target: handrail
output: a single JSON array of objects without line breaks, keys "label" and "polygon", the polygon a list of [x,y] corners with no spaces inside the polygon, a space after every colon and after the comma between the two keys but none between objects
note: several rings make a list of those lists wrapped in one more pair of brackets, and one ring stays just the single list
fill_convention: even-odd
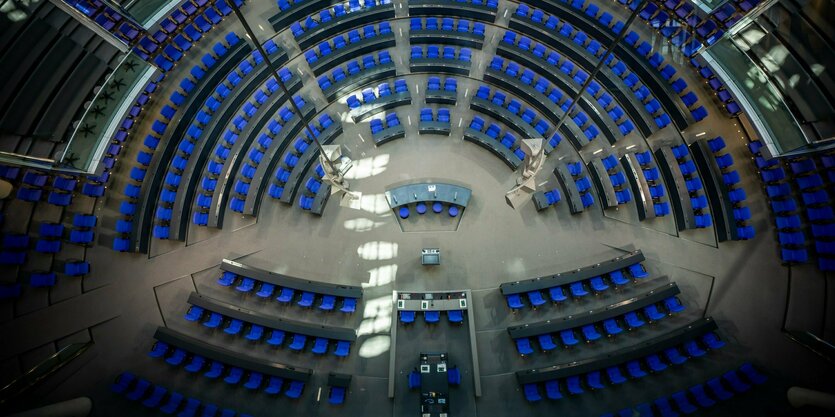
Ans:
[{"label": "handrail", "polygon": [[6,406],[14,400],[29,391],[42,381],[62,368],[86,351],[94,343],[91,341],[86,343],[74,343],[64,347],[29,370],[0,389],[0,407]]}]

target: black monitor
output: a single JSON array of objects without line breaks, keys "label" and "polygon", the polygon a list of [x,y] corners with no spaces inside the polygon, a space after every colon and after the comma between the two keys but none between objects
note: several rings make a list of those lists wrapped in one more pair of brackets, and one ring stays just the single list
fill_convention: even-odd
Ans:
[{"label": "black monitor", "polygon": [[440,257],[440,250],[437,248],[423,248],[421,254],[421,265],[440,265],[441,260]]}]

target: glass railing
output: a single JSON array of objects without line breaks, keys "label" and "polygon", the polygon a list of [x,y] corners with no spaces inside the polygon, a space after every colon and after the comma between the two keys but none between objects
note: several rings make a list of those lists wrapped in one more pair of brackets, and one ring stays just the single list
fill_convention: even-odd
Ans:
[{"label": "glass railing", "polygon": [[56,162],[61,170],[91,174],[95,173],[105,149],[109,144],[124,118],[147,83],[156,73],[156,68],[133,54],[127,53],[115,70],[110,74],[89,105],[71,135],[66,148]]},{"label": "glass railing", "polygon": [[4,387],[0,389],[0,409],[14,402],[15,398],[19,397],[34,387],[40,382],[54,373],[85,352],[89,347],[93,345],[93,341],[85,343],[73,343],[63,348],[23,374]]},{"label": "glass railing", "polygon": [[762,140],[768,147],[772,155],[780,155],[798,150],[808,146],[810,142],[807,138],[777,89],[771,82],[768,77],[738,46],[731,37],[718,42],[701,54],[734,95],[752,123],[758,130]]},{"label": "glass railing", "polygon": [[147,29],[154,24],[170,13],[172,9],[178,6],[184,0],[121,0],[122,8],[126,11],[138,22]]}]

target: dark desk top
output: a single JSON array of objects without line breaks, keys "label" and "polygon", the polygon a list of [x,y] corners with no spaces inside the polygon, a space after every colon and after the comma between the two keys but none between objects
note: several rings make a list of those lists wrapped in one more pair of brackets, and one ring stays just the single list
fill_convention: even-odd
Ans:
[{"label": "dark desk top", "polygon": [[314,337],[321,337],[336,340],[344,340],[353,342],[357,340],[356,331],[350,328],[338,327],[308,323],[277,317],[270,316],[246,309],[194,292],[189,295],[188,303],[222,315],[248,323],[260,325],[270,329],[274,329]]},{"label": "dark desk top", "polygon": [[446,353],[421,353],[420,358],[421,388],[421,411],[422,415],[438,416],[448,412],[449,408],[448,401],[448,396],[449,386],[447,372],[447,357]]},{"label": "dark desk top", "polygon": [[342,297],[350,297],[360,299],[363,293],[362,288],[355,286],[344,285],[313,281],[289,276],[257,268],[239,263],[228,259],[223,259],[221,266],[222,270],[231,272],[261,281],[284,287],[294,288],[292,289],[314,292],[318,294],[327,294]]},{"label": "dark desk top", "polygon": [[656,164],[664,179],[670,202],[671,203],[677,226],[679,230],[691,229],[695,228],[695,217],[690,197],[686,185],[685,179],[681,172],[678,162],[672,152],[670,147],[665,146],[656,150],[655,155]]},{"label": "dark desk top", "polygon": [[590,178],[597,188],[602,201],[602,205],[607,209],[610,208],[617,207],[618,203],[616,197],[615,190],[609,177],[609,173],[603,164],[601,159],[597,158],[589,162],[587,166]]},{"label": "dark desk top", "polygon": [[584,209],[579,191],[577,188],[575,180],[569,171],[566,163],[558,163],[554,170],[554,173],[564,191],[564,195],[569,206],[570,213],[575,214],[582,213]]},{"label": "dark desk top", "polygon": [[186,335],[165,327],[159,327],[153,337],[158,340],[212,360],[217,360],[227,365],[274,376],[307,382],[314,371],[308,368],[295,367],[287,365],[255,358],[209,344],[202,340]]},{"label": "dark desk top", "polygon": [[546,289],[554,286],[563,285],[597,276],[606,274],[610,272],[628,267],[630,265],[644,261],[645,257],[639,249],[614,258],[595,264],[551,275],[538,277],[526,280],[506,282],[500,285],[500,289],[503,295],[524,293],[530,291]]},{"label": "dark desk top", "polygon": [[[649,190],[649,185],[643,172],[643,169],[637,159],[634,152],[623,155],[620,160],[633,194],[638,214],[640,220],[656,217],[653,199]],[[651,166],[654,167],[654,160]]]},{"label": "dark desk top", "polygon": [[540,382],[562,378],[574,375],[578,375],[623,364],[631,360],[642,358],[650,354],[663,351],[668,348],[680,345],[717,328],[716,324],[711,317],[700,318],[686,326],[674,330],[643,342],[602,355],[580,360],[546,367],[530,369],[516,372],[517,380],[522,384]]},{"label": "dark desk top", "polygon": [[423,201],[423,202],[438,201],[454,204],[462,207],[466,207],[472,194],[471,190],[461,186],[445,183],[418,183],[399,186],[385,191],[387,201],[392,208],[411,203]]},{"label": "dark desk top", "polygon": [[644,293],[605,307],[555,319],[509,327],[508,332],[512,338],[531,337],[549,333],[554,333],[568,329],[578,328],[588,324],[599,322],[609,318],[616,317],[661,301],[677,295],[681,292],[675,283],[668,283]]}]

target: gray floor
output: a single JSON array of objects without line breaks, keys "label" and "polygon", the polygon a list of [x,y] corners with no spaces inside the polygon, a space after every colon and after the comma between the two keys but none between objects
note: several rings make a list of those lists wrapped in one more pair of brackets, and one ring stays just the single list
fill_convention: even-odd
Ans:
[{"label": "gray floor", "polygon": [[[492,154],[462,139],[463,129],[474,114],[467,107],[479,81],[460,78],[458,104],[453,108],[451,136],[417,135],[417,114],[423,103],[426,75],[407,75],[407,38],[398,35],[393,53],[400,77],[409,81],[413,104],[395,109],[406,128],[406,137],[375,148],[366,119],[355,124],[345,114],[345,103],[326,103],[288,30],[281,32],[276,41],[295,58],[289,64],[308,84],[302,92],[344,123],[344,134],[336,140],[355,162],[347,180],[363,197],[352,207],[341,207],[332,199],[321,218],[266,198],[257,219],[228,212],[223,230],[190,227],[186,242],[152,241],[150,255],[113,253],[105,226],[98,246],[86,251],[93,268],[82,289],[49,304],[28,301],[44,295],[29,291],[11,311],[5,304],[0,334],[13,335],[0,344],[1,383],[8,381],[70,341],[95,341],[90,351],[37,390],[32,406],[84,395],[93,398],[96,416],[144,415],[150,412],[109,392],[108,384],[120,371],[129,370],[183,393],[256,415],[292,415],[396,416],[417,414],[418,394],[407,390],[406,377],[421,350],[446,350],[463,371],[464,384],[451,392],[454,415],[598,415],[683,389],[751,360],[771,376],[770,384],[713,409],[704,415],[760,415],[785,408],[785,387],[794,384],[832,391],[831,367],[781,334],[790,276],[788,323],[795,328],[820,328],[832,336],[832,313],[825,300],[834,298],[826,277],[813,266],[781,267],[771,219],[754,166],[735,123],[722,116],[705,89],[699,92],[711,115],[682,134],[692,141],[698,132],[724,136],[742,177],[758,236],[751,241],[717,243],[712,229],[677,232],[671,217],[639,222],[632,203],[605,212],[596,206],[573,217],[564,203],[538,213],[530,202],[515,211],[504,202],[504,193],[513,186],[517,175]],[[676,369],[618,386],[557,402],[526,403],[512,372],[596,356],[656,335],[704,315],[714,316],[729,347]],[[668,280],[678,283],[687,311],[649,328],[586,347],[520,358],[505,328],[613,304]],[[301,400],[276,399],[191,375],[147,356],[156,326],[167,326],[247,355],[315,369]],[[360,337],[348,359],[318,358],[309,353],[297,354],[210,332],[182,318],[192,290],[270,315],[357,328]],[[499,283],[561,272],[606,260],[632,249],[643,250],[652,279],[585,301],[511,314],[497,288]],[[365,295],[355,315],[322,314],[245,297],[214,283],[224,258],[307,279],[363,286]],[[392,184],[427,179],[456,182],[472,189],[474,195],[455,231],[403,233],[382,192]],[[399,327],[397,341],[390,339],[392,291],[442,290],[471,288],[483,396],[474,398],[466,328],[417,324]],[[163,102],[150,104],[106,197],[94,208],[104,226],[115,224],[121,189],[146,131]],[[536,182],[545,189],[559,187],[551,171],[561,157],[576,159],[593,153],[603,142],[575,151],[566,140],[547,161]],[[326,374],[331,371],[354,375],[345,406],[327,405]],[[275,2],[258,0],[244,9],[254,28],[270,35],[266,18],[275,13]],[[443,266],[422,268],[418,256],[423,247],[437,247],[443,251]],[[387,399],[389,347],[396,342],[396,398]],[[190,64],[183,62],[157,97],[166,97]],[[486,52],[475,52],[472,76],[478,78],[490,57]],[[668,142],[675,136],[663,130],[647,140],[651,147]],[[502,30],[490,27],[484,51],[492,51]],[[407,34],[408,20],[393,21],[394,32]],[[514,3],[501,1],[498,25],[508,23],[503,10]],[[221,30],[240,30],[239,23],[228,17]],[[694,75],[680,68],[690,85],[701,85]],[[406,9],[396,2],[398,18],[407,16]],[[31,217],[25,207],[6,209]],[[606,152],[624,152],[619,145]],[[624,20],[622,7],[614,10]]]}]

